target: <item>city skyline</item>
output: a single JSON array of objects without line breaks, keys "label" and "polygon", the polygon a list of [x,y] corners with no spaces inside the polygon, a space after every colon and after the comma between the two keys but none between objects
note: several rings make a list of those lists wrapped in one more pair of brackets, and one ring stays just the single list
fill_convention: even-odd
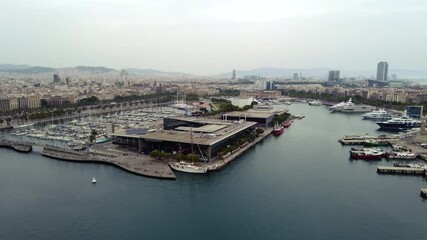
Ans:
[{"label": "city skyline", "polygon": [[416,70],[426,70],[424,58],[427,52],[424,43],[427,39],[427,35],[421,31],[427,23],[427,3],[420,1],[380,1],[370,2],[359,0],[346,3],[329,0],[320,1],[307,0],[296,2],[270,0],[261,4],[255,1],[149,1],[66,1],[7,1],[2,4],[6,10],[0,18],[5,37],[0,40],[0,45],[5,46],[0,62],[58,67],[82,65],[107,66],[117,69],[132,67],[158,69],[176,72],[186,72],[198,75],[210,75],[237,69],[251,69],[263,67],[282,68],[322,68],[358,70],[370,68],[379,61],[387,61],[397,68]]}]

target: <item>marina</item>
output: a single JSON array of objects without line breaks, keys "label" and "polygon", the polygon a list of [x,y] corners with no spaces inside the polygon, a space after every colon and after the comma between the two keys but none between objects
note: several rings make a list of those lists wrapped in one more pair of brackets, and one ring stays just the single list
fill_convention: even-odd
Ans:
[{"label": "marina", "polygon": [[[425,201],[420,198],[420,189],[425,187],[425,179],[419,175],[410,176],[390,174],[376,174],[378,165],[393,165],[385,158],[380,161],[352,161],[348,159],[349,146],[338,144],[336,140],[346,135],[358,135],[362,133],[377,136],[382,134],[374,122],[362,121],[359,115],[330,114],[325,106],[312,107],[307,104],[295,103],[289,106],[290,112],[306,115],[304,120],[296,121],[279,137],[266,137],[250,147],[246,144],[229,155],[237,158],[217,171],[208,171],[204,174],[190,174],[182,172],[173,172],[177,181],[161,181],[132,174],[110,164],[93,164],[81,161],[59,161],[41,156],[39,147],[34,147],[34,152],[23,154],[7,149],[0,149],[2,158],[0,162],[0,186],[2,190],[2,201],[0,221],[4,229],[0,236],[6,239],[119,239],[126,235],[135,240],[143,236],[156,239],[184,238],[190,234],[203,236],[213,228],[208,223],[195,226],[191,222],[208,222],[214,219],[225,219],[214,224],[219,231],[208,234],[206,239],[225,239],[229,238],[260,239],[266,231],[272,231],[276,235],[271,239],[280,239],[285,236],[291,239],[360,239],[361,231],[369,231],[368,235],[363,235],[363,239],[418,239],[426,226],[424,216]],[[94,148],[107,150],[116,156],[127,153],[127,149],[116,149],[110,141],[102,144],[94,144]],[[99,226],[97,232],[75,231],[76,222],[79,226]],[[250,230],[242,231],[231,226],[237,222]],[[368,224],[361,228],[359,223],[368,219],[379,224]],[[312,188],[314,183],[317,190],[311,191],[302,190]],[[92,177],[96,178],[97,184],[91,184]],[[62,233],[72,231],[72,236]],[[319,230],[307,232],[307,228]],[[169,231],[163,231],[166,224]],[[331,215],[331,208],[335,213]]]}]

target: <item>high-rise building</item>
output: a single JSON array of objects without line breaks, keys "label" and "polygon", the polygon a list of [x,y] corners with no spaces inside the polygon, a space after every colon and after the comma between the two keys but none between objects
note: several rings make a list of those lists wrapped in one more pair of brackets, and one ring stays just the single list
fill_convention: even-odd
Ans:
[{"label": "high-rise building", "polygon": [[272,81],[268,81],[266,84],[266,90],[276,90],[277,88],[277,83],[276,83]]},{"label": "high-rise building", "polygon": [[299,80],[299,74],[298,73],[294,73],[293,76],[293,80]]},{"label": "high-rise building", "polygon": [[61,78],[60,78],[59,74],[54,74],[53,77],[53,83],[55,84],[59,84],[61,82]]},{"label": "high-rise building", "polygon": [[379,62],[377,66],[377,81],[387,81],[388,69],[388,63],[386,62]]},{"label": "high-rise building", "polygon": [[329,71],[328,81],[339,81],[340,77],[340,71],[338,71],[332,70],[334,71]]},{"label": "high-rise building", "polygon": [[233,69],[232,74],[232,78],[230,79],[235,80],[236,78],[236,71],[237,70]]}]

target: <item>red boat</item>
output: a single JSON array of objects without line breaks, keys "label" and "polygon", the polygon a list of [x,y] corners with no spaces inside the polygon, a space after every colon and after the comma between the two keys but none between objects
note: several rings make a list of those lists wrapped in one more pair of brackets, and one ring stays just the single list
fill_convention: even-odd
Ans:
[{"label": "red boat", "polygon": [[350,157],[354,159],[381,159],[384,155],[385,153],[380,149],[372,148],[368,148],[358,149],[352,148],[350,151]]},{"label": "red boat", "polygon": [[285,122],[282,124],[282,127],[287,128],[291,126],[291,122],[289,121]]},{"label": "red boat", "polygon": [[276,125],[273,130],[272,133],[274,136],[278,136],[282,134],[284,131],[284,129],[280,126]]}]

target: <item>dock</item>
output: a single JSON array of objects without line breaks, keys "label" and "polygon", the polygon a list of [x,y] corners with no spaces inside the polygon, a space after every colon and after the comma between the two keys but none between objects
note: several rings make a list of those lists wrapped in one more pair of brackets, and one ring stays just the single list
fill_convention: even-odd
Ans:
[{"label": "dock", "polygon": [[394,167],[382,166],[378,166],[377,168],[377,172],[383,174],[399,174],[418,175],[424,175],[426,171],[427,170],[423,168],[419,168],[401,167]]},{"label": "dock", "polygon": [[28,143],[22,142],[18,142],[6,140],[1,139],[3,140],[0,140],[0,147],[10,148],[13,149],[18,152],[28,153],[32,151],[32,145]]},{"label": "dock", "polygon": [[262,135],[258,137],[252,142],[247,143],[245,146],[242,146],[238,149],[237,149],[223,159],[219,159],[211,162],[205,163],[200,164],[200,166],[206,166],[209,172],[210,171],[216,171],[221,169],[236,159],[240,156],[245,152],[256,145],[257,144],[262,141],[267,137],[271,135],[272,128],[267,128]]},{"label": "dock", "polygon": [[48,157],[66,161],[88,163],[98,163],[112,165],[120,168],[128,172],[139,175],[148,177],[172,180],[176,180],[176,177],[166,162],[155,160],[143,155],[124,153],[112,153],[105,151],[91,151],[87,153],[75,151],[49,146],[43,148],[42,155]]}]

